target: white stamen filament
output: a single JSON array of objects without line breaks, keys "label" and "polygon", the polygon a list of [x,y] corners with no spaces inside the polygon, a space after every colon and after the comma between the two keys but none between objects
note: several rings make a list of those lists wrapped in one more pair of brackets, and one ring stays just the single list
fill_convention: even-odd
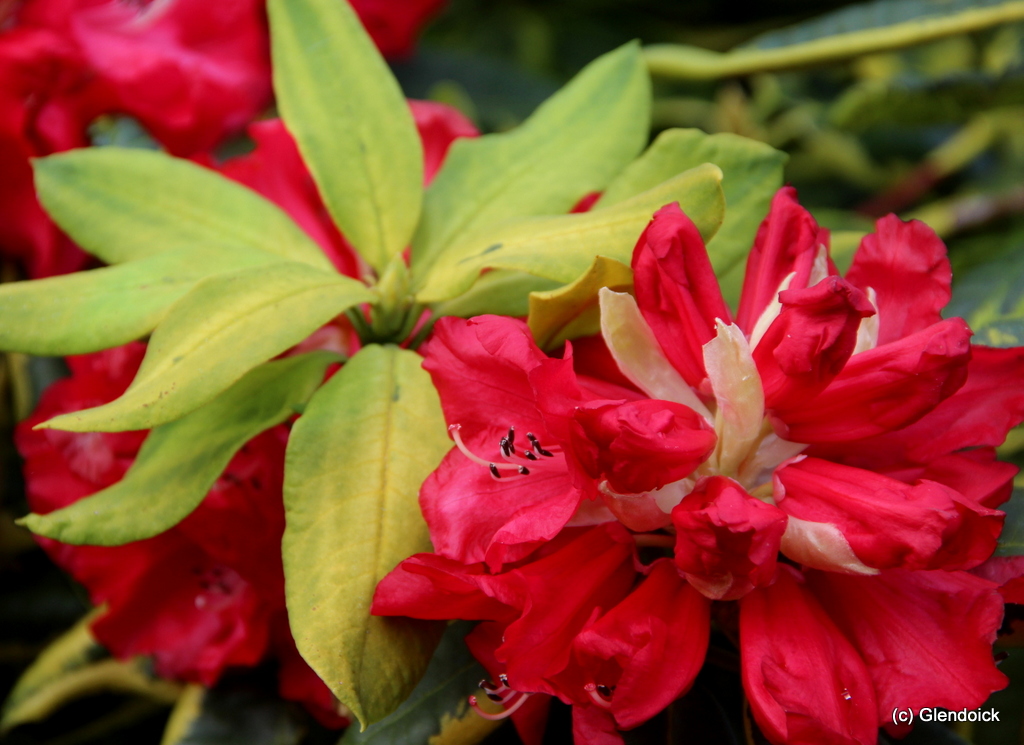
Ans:
[{"label": "white stamen filament", "polygon": [[460,432],[461,424],[451,424],[448,429],[456,445],[459,449],[467,458],[473,462],[488,468],[495,468],[501,470],[514,471],[518,471],[521,466],[510,463],[497,463],[483,459],[476,455],[466,446],[461,437]]},{"label": "white stamen filament", "polygon": [[469,703],[479,716],[492,721],[500,721],[510,716],[521,707],[532,694],[530,693],[521,693],[519,699],[510,707],[498,713],[488,713],[481,709],[476,696],[472,694],[469,698]]}]

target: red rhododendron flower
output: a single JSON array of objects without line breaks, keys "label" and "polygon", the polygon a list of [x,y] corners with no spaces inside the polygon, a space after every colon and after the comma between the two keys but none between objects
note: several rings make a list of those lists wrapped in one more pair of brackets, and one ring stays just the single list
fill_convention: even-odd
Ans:
[{"label": "red rhododendron flower", "polygon": [[423,26],[441,10],[447,0],[351,0],[352,5],[379,49],[386,57],[404,57],[412,52],[416,40]]},{"label": "red rhododendron flower", "polygon": [[[1006,682],[994,665],[990,647],[1002,618],[1001,582],[1016,576],[1014,567],[984,564],[995,549],[1015,468],[994,459],[994,448],[1024,416],[1024,349],[972,348],[964,321],[940,318],[952,278],[942,242],[923,224],[884,217],[863,241],[845,278],[828,256],[827,237],[787,187],[779,192],[755,239],[735,320],[720,294],[702,239],[676,204],[660,209],[638,242],[633,258],[635,296],[601,290],[602,337],[620,383],[597,382],[574,369],[571,345],[561,361],[545,357],[518,322],[494,318],[441,322],[425,359],[458,444],[420,493],[437,554],[412,557],[379,585],[374,612],[433,618],[485,618],[467,613],[489,578],[525,571],[579,526],[615,521],[634,533],[636,544],[666,553],[649,566],[636,565],[632,591],[611,606],[593,601],[590,620],[573,638],[570,664],[542,685],[517,671],[550,657],[501,666],[494,633],[471,647],[493,674],[503,674],[499,698],[512,709],[521,695],[546,692],[573,704],[577,741],[620,743],[617,731],[642,723],[689,686],[703,656],[711,601],[738,600],[738,613],[715,616],[740,649],[743,685],[756,721],[771,743],[869,745],[896,706],[975,707]],[[471,583],[407,579],[442,561],[447,579],[473,573]],[[586,370],[600,369],[602,355],[590,352]],[[642,696],[633,676],[641,671],[650,685]]]},{"label": "red rhododendron flower", "polygon": [[163,145],[174,154],[186,155],[211,147],[249,122],[271,99],[267,30],[261,0],[225,0],[215,3],[192,0],[124,4],[115,0],[27,0],[16,5],[9,18],[0,18],[9,27],[0,38],[0,165],[5,175],[0,202],[0,245],[6,253],[24,258],[31,277],[45,276],[82,268],[86,259],[50,222],[35,198],[29,158],[88,145],[87,128],[101,113],[126,114],[135,118]]},{"label": "red rhododendron flower", "polygon": [[[55,561],[88,589],[92,602],[107,609],[91,626],[96,639],[118,657],[152,655],[158,675],[213,685],[228,667],[256,665],[273,650],[282,655],[280,675],[282,695],[301,701],[326,724],[338,727],[346,721],[335,713],[329,690],[298,656],[287,627],[284,599],[284,579],[279,547],[284,528],[282,485],[287,428],[281,425],[254,438],[239,451],[199,507],[179,525],[153,538],[116,547],[70,546],[40,537],[39,541]],[[146,432],[77,434],[31,427],[60,413],[111,401],[125,391],[141,362],[145,345],[135,344],[68,360],[73,374],[47,388],[34,414],[17,428],[16,443],[24,458],[28,501],[34,512],[48,513],[119,481],[134,459]]]}]

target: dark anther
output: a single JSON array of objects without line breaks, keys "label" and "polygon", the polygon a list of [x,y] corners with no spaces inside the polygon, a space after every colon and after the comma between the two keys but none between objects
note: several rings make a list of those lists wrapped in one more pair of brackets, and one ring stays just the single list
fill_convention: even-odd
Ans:
[{"label": "dark anther", "polygon": [[597,692],[602,696],[609,699],[612,695],[613,690],[609,687],[604,685],[597,685],[596,688]]},{"label": "dark anther", "polygon": [[491,691],[486,691],[486,695],[490,700],[495,702],[502,703],[505,699],[500,695]]},{"label": "dark anther", "polygon": [[538,456],[531,450],[528,450],[524,452],[525,457],[529,460],[534,461],[538,460]]},{"label": "dark anther", "polygon": [[515,430],[514,426],[510,426],[507,437],[509,443],[513,448],[514,453]]},{"label": "dark anther", "polygon": [[488,465],[491,475],[496,479],[500,479],[501,477],[500,473],[497,467],[493,462]]},{"label": "dark anther", "polygon": [[507,457],[514,453],[514,450],[507,438],[501,438],[500,443],[500,448],[503,455]]},{"label": "dark anther", "polygon": [[499,680],[501,684],[507,686],[508,684],[508,679],[506,674],[502,673],[503,674],[499,674]]},{"label": "dark anther", "polygon": [[481,679],[478,683],[478,688],[488,690],[492,690],[496,688],[496,685],[492,681],[485,679]]},{"label": "dark anther", "polygon": [[525,466],[520,465],[518,471],[520,475],[529,475],[530,472],[529,469]]},{"label": "dark anther", "polygon": [[531,443],[534,449],[539,455],[547,457],[553,457],[552,453],[546,450],[541,447],[539,441],[533,433],[527,433],[527,437]]}]

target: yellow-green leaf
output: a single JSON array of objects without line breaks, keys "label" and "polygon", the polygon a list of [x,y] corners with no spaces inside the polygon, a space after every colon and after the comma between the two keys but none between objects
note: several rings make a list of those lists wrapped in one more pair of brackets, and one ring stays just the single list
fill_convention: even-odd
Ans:
[{"label": "yellow-green leaf", "polygon": [[296,407],[306,402],[322,381],[328,365],[341,359],[339,354],[316,352],[271,362],[254,369],[211,402],[173,422],[157,427],[149,434],[130,469],[119,483],[46,515],[31,514],[19,521],[36,533],[67,543],[112,546],[148,538],[168,530],[190,514],[201,502],[236,452],[252,437],[294,415]]},{"label": "yellow-green leaf", "polygon": [[39,280],[0,284],[0,349],[45,356],[83,354],[117,346],[145,336],[155,328],[171,305],[186,294],[198,281],[208,276],[280,261],[279,257],[260,251],[207,251],[195,247],[150,256],[120,265]]},{"label": "yellow-green leaf", "polygon": [[[722,187],[726,204],[724,220],[707,247],[714,271],[721,278],[725,278],[734,267],[741,267],[751,247],[759,225],[767,213],[772,198],[783,182],[783,168],[787,158],[786,154],[760,142],[728,133],[709,135],[697,129],[671,129],[662,133],[641,157],[629,166],[609,186],[597,205],[608,206],[618,203],[702,163],[712,163],[720,167],[723,173]],[[740,270],[738,281],[723,282],[723,289],[728,300],[736,302],[743,276]]]},{"label": "yellow-green leaf", "polygon": [[291,261],[220,275],[202,280],[172,307],[152,335],[145,358],[130,388],[118,399],[102,406],[58,416],[39,426],[74,431],[118,431],[147,429],[178,419],[216,397],[255,366],[283,352],[351,306],[374,299],[373,293],[355,280]]},{"label": "yellow-green leaf", "polygon": [[531,292],[544,292],[559,287],[562,283],[523,272],[507,270],[495,270],[483,274],[468,291],[456,297],[433,306],[434,313],[439,316],[456,316],[466,318],[489,313],[518,317],[527,315],[529,311],[529,300]]},{"label": "yellow-green leaf", "polygon": [[164,703],[172,703],[182,689],[177,684],[155,678],[148,672],[148,663],[142,657],[127,661],[111,659],[90,633],[89,626],[102,611],[98,609],[82,618],[75,626],[48,646],[17,682],[0,711],[0,735],[21,724],[42,720],[69,702],[81,697],[108,691],[142,695]]},{"label": "yellow-green leaf", "polygon": [[392,256],[406,248],[418,223],[422,201],[423,163],[422,145],[404,95],[350,4],[336,0],[269,0],[268,9],[270,17],[274,86],[281,114],[317,184],[329,212],[345,236],[372,266],[381,272]]},{"label": "yellow-green leaf", "polygon": [[593,62],[567,85],[538,108],[528,120],[511,132],[455,141],[442,168],[426,193],[423,217],[412,247],[412,268],[419,287],[426,281],[428,269],[445,249],[465,235],[512,218],[566,213],[587,193],[600,190],[640,152],[647,140],[650,118],[650,84],[635,44],[627,44]]},{"label": "yellow-green leaf", "polygon": [[47,212],[78,244],[110,265],[170,250],[205,248],[210,253],[223,249],[258,249],[277,257],[297,261],[330,270],[332,266],[319,247],[280,208],[253,191],[195,163],[151,151],[126,148],[81,148],[34,161],[36,189]]},{"label": "yellow-green leaf", "polygon": [[630,266],[614,259],[597,256],[589,270],[574,282],[559,289],[542,292],[532,292],[529,297],[529,327],[537,344],[543,349],[550,349],[571,338],[600,333],[600,311],[598,295],[601,288],[606,287],[619,292],[631,290],[633,283],[633,273]]},{"label": "yellow-green leaf", "polygon": [[406,556],[431,549],[427,528],[418,508],[418,488],[450,447],[438,396],[416,353],[391,346],[364,346],[313,398],[294,427],[288,444],[285,478],[286,529],[283,544],[287,604],[292,631],[300,653],[340,700],[365,726],[386,717],[408,696],[425,670],[440,634],[436,624],[403,619],[370,616],[370,605],[376,584]]},{"label": "yellow-green leaf", "polygon": [[725,53],[684,45],[666,44],[652,45],[643,51],[652,75],[694,80],[728,77],[825,64],[863,55],[902,48],[1024,19],[1024,3],[1019,0],[877,0],[847,7],[822,17],[756,38],[746,45]]},{"label": "yellow-green leaf", "polygon": [[462,240],[445,254],[432,271],[430,281],[417,297],[423,303],[436,302],[455,297],[468,289],[485,269],[506,269],[522,271],[564,283],[574,281],[590,267],[595,256],[600,255],[629,264],[637,239],[656,211],[666,204],[678,202],[697,226],[705,240],[710,240],[723,220],[724,199],[721,187],[722,172],[717,166],[706,164],[689,170],[658,186],[613,206],[584,213],[510,221],[486,232],[482,231]]}]

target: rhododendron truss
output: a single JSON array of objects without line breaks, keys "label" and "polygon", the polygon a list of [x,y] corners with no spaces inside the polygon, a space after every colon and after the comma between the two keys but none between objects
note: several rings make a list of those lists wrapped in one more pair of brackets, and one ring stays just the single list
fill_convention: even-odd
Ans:
[{"label": "rhododendron truss", "polygon": [[487,716],[512,715],[530,742],[546,695],[572,704],[577,743],[618,742],[617,730],[630,729],[655,715],[690,687],[705,658],[711,621],[739,649],[743,687],[755,722],[772,744],[873,744],[895,708],[974,708],[1006,683],[991,653],[1004,608],[998,585],[971,572],[993,555],[1016,468],[996,460],[994,449],[1024,417],[1024,348],[971,347],[969,327],[960,319],[940,317],[950,297],[951,272],[944,245],[925,224],[885,216],[861,243],[844,277],[830,260],[827,236],[786,187],[777,193],[750,252],[736,314],[723,301],[700,234],[677,204],[659,209],[636,245],[632,261],[635,295],[600,290],[601,330],[607,353],[604,371],[593,353],[576,360],[571,342],[559,360],[541,353],[520,321],[492,316],[439,322],[425,356],[456,446],[425,483],[420,496],[436,553],[410,557],[379,585],[372,609],[382,615],[481,620],[467,642],[494,677],[489,690],[505,711]]},{"label": "rhododendron truss", "polygon": [[[628,44],[594,61],[518,128],[498,134],[458,138],[442,158],[453,134],[472,134],[470,123],[433,104],[410,104],[350,5],[335,0],[270,0],[268,7],[274,91],[282,121],[253,124],[254,153],[232,162],[188,161],[153,151],[112,147],[79,149],[34,161],[40,203],[70,238],[108,266],[76,274],[0,286],[0,348],[39,355],[87,355],[147,338],[146,353],[131,383],[117,399],[38,422],[36,429],[81,434],[151,431],[123,478],[79,500],[23,520],[34,532],[63,543],[110,548],[161,537],[187,523],[241,447],[292,418],[284,464],[282,561],[288,621],[299,653],[335,696],[365,726],[390,714],[421,678],[442,630],[439,624],[376,618],[368,611],[375,586],[398,562],[431,546],[417,502],[418,489],[450,447],[438,396],[417,349],[439,318],[493,312],[522,316],[530,290],[550,291],[585,274],[597,254],[627,260],[637,235],[663,203],[680,202],[706,240],[718,241],[724,262],[736,261],[757,226],[741,211],[724,216],[723,168],[758,175],[736,198],[762,212],[781,182],[781,155],[760,143],[690,131],[663,134],[642,156],[650,125],[650,83],[636,44]],[[579,383],[578,400],[592,403],[585,424],[598,449],[578,456],[579,468],[599,469],[613,490],[653,489],[642,469],[618,466],[621,430],[668,426],[676,440],[660,457],[686,460],[677,477],[699,466],[714,446],[715,435],[699,415],[677,405],[669,416],[639,399],[621,412],[615,403],[624,389],[595,381]],[[539,427],[537,478],[569,459]],[[572,400],[544,402],[564,414],[557,427],[572,428]],[[569,520],[574,504],[563,521],[529,540],[544,543]]]}]

